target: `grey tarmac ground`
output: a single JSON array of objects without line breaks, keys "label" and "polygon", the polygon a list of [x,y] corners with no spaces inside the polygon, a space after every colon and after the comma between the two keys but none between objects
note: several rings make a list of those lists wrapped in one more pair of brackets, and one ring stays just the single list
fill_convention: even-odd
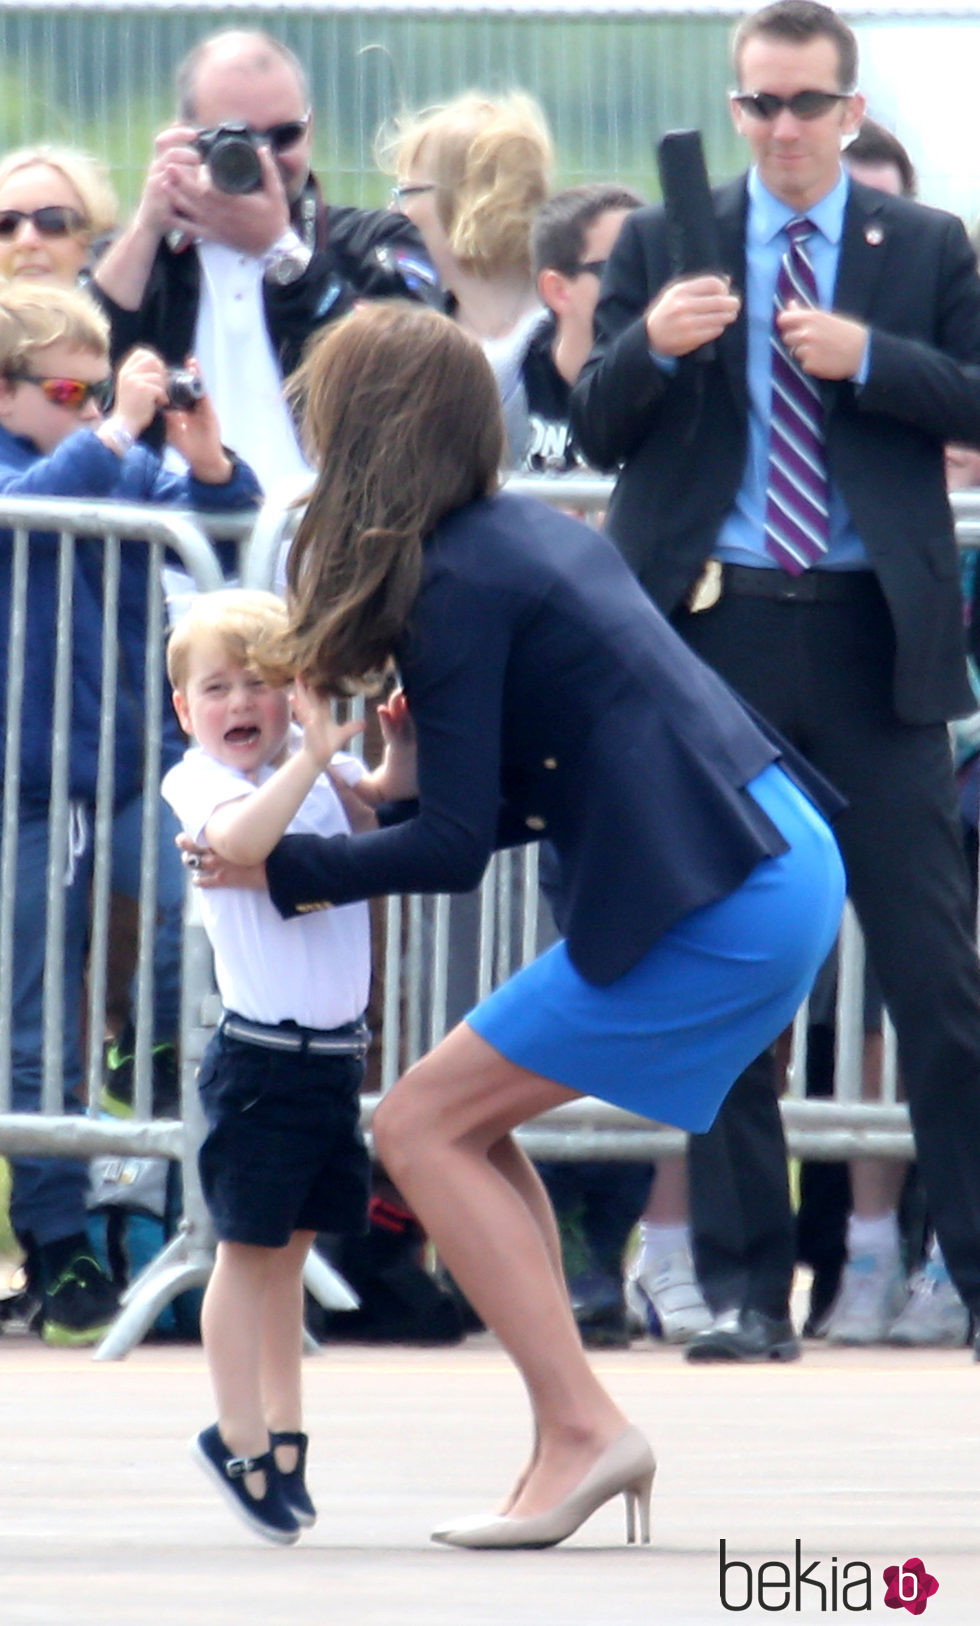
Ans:
[{"label": "grey tarmac ground", "polygon": [[[660,1458],[650,1549],[625,1548],[622,1500],[601,1509],[571,1541],[551,1551],[503,1554],[464,1553],[431,1545],[427,1534],[443,1517],[488,1508],[508,1484],[527,1447],[527,1411],[519,1381],[489,1336],[447,1350],[329,1347],[306,1363],[311,1486],[320,1509],[319,1525],[291,1550],[266,1547],[234,1519],[187,1455],[187,1440],[212,1417],[201,1348],[146,1344],[119,1363],[95,1363],[87,1352],[56,1352],[24,1338],[0,1338],[0,1626],[215,1626],[242,1622],[289,1626],[677,1626],[718,1626],[726,1620],[906,1620],[912,1615],[884,1604],[883,1568],[919,1556],[940,1585],[925,1609],[928,1626],[972,1626],[980,1620],[980,1371],[967,1352],[834,1351],[811,1343],[796,1365],[736,1368],[686,1365],[680,1352],[643,1342],[595,1361],[623,1408],[650,1434]],[[758,1568],[768,1559],[794,1566],[795,1541],[826,1587],[802,1586],[802,1608],[778,1586],[757,1597]],[[845,1564],[871,1566],[871,1609],[843,1608]],[[753,1569],[753,1601],[746,1609],[745,1572],[731,1571],[727,1611],[719,1591],[719,1542]]]}]

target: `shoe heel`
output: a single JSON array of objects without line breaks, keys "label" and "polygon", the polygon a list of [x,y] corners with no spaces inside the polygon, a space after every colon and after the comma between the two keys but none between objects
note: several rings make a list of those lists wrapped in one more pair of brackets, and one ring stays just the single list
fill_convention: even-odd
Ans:
[{"label": "shoe heel", "polygon": [[637,1513],[638,1517],[641,1544],[650,1544],[650,1504],[654,1474],[652,1470],[623,1489],[626,1513],[626,1540],[629,1545],[636,1544]]}]

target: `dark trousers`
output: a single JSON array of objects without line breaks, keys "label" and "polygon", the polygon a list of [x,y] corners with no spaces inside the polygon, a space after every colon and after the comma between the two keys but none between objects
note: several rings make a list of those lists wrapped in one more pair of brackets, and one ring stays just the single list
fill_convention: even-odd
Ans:
[{"label": "dark trousers", "polygon": [[[813,761],[850,801],[834,827],[847,867],[848,885],[899,1041],[899,1050],[927,1203],[952,1276],[968,1307],[980,1312],[980,973],[974,941],[970,887],[963,852],[946,725],[907,725],[895,716],[891,696],[894,644],[890,617],[876,584],[847,603],[806,603],[728,596],[702,615],[683,614],[676,623],[689,644]],[[779,1121],[759,1092],[770,1089],[749,1071],[729,1096],[711,1133],[730,1147],[729,1181],[759,1235],[791,1234],[792,1221],[785,1189],[785,1149]],[[716,1203],[693,1196],[692,1214],[709,1209],[708,1226],[720,1228],[721,1185]],[[770,1282],[777,1278],[786,1243],[771,1250]],[[767,1309],[764,1292],[749,1288],[743,1303]],[[696,1158],[691,1181],[700,1184]]]}]

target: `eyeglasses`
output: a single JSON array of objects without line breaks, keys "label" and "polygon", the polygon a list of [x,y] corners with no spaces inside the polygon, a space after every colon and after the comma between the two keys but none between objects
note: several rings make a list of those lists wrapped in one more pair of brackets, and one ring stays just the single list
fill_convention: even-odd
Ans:
[{"label": "eyeglasses", "polygon": [[850,100],[852,92],[832,92],[824,90],[802,90],[787,98],[763,91],[748,93],[733,93],[731,100],[759,121],[772,121],[784,110],[788,110],[794,117],[806,121],[814,120],[825,114],[835,103]]},{"label": "eyeglasses", "polygon": [[578,275],[585,273],[590,273],[601,280],[603,273],[608,262],[605,258],[601,260],[593,260],[586,262],[579,262],[575,267],[575,274]]},{"label": "eyeglasses", "polygon": [[398,183],[391,189],[390,198],[391,204],[397,207],[405,200],[414,196],[430,193],[436,190],[435,183]]},{"label": "eyeglasses", "polygon": [[7,372],[6,377],[12,382],[22,382],[35,385],[40,388],[46,400],[52,404],[75,412],[79,411],[90,401],[94,401],[101,411],[105,410],[111,401],[113,390],[113,378],[109,376],[94,383],[65,377],[48,377],[31,374],[25,371]]},{"label": "eyeglasses", "polygon": [[79,232],[84,229],[87,223],[84,216],[78,211],[68,206],[52,205],[29,211],[10,209],[0,211],[0,239],[9,239],[14,237],[23,222],[30,221],[41,235],[47,237],[60,237]]},{"label": "eyeglasses", "polygon": [[255,132],[262,140],[266,141],[275,152],[283,152],[297,144],[305,134],[309,126],[311,118],[311,111],[307,111],[303,118],[275,124],[262,131]]}]

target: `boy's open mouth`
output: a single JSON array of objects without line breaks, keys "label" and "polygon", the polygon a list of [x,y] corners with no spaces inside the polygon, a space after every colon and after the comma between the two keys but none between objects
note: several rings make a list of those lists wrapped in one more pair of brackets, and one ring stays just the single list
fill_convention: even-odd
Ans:
[{"label": "boy's open mouth", "polygon": [[226,742],[232,744],[248,744],[259,738],[260,730],[256,725],[240,725],[230,729],[223,735]]}]

